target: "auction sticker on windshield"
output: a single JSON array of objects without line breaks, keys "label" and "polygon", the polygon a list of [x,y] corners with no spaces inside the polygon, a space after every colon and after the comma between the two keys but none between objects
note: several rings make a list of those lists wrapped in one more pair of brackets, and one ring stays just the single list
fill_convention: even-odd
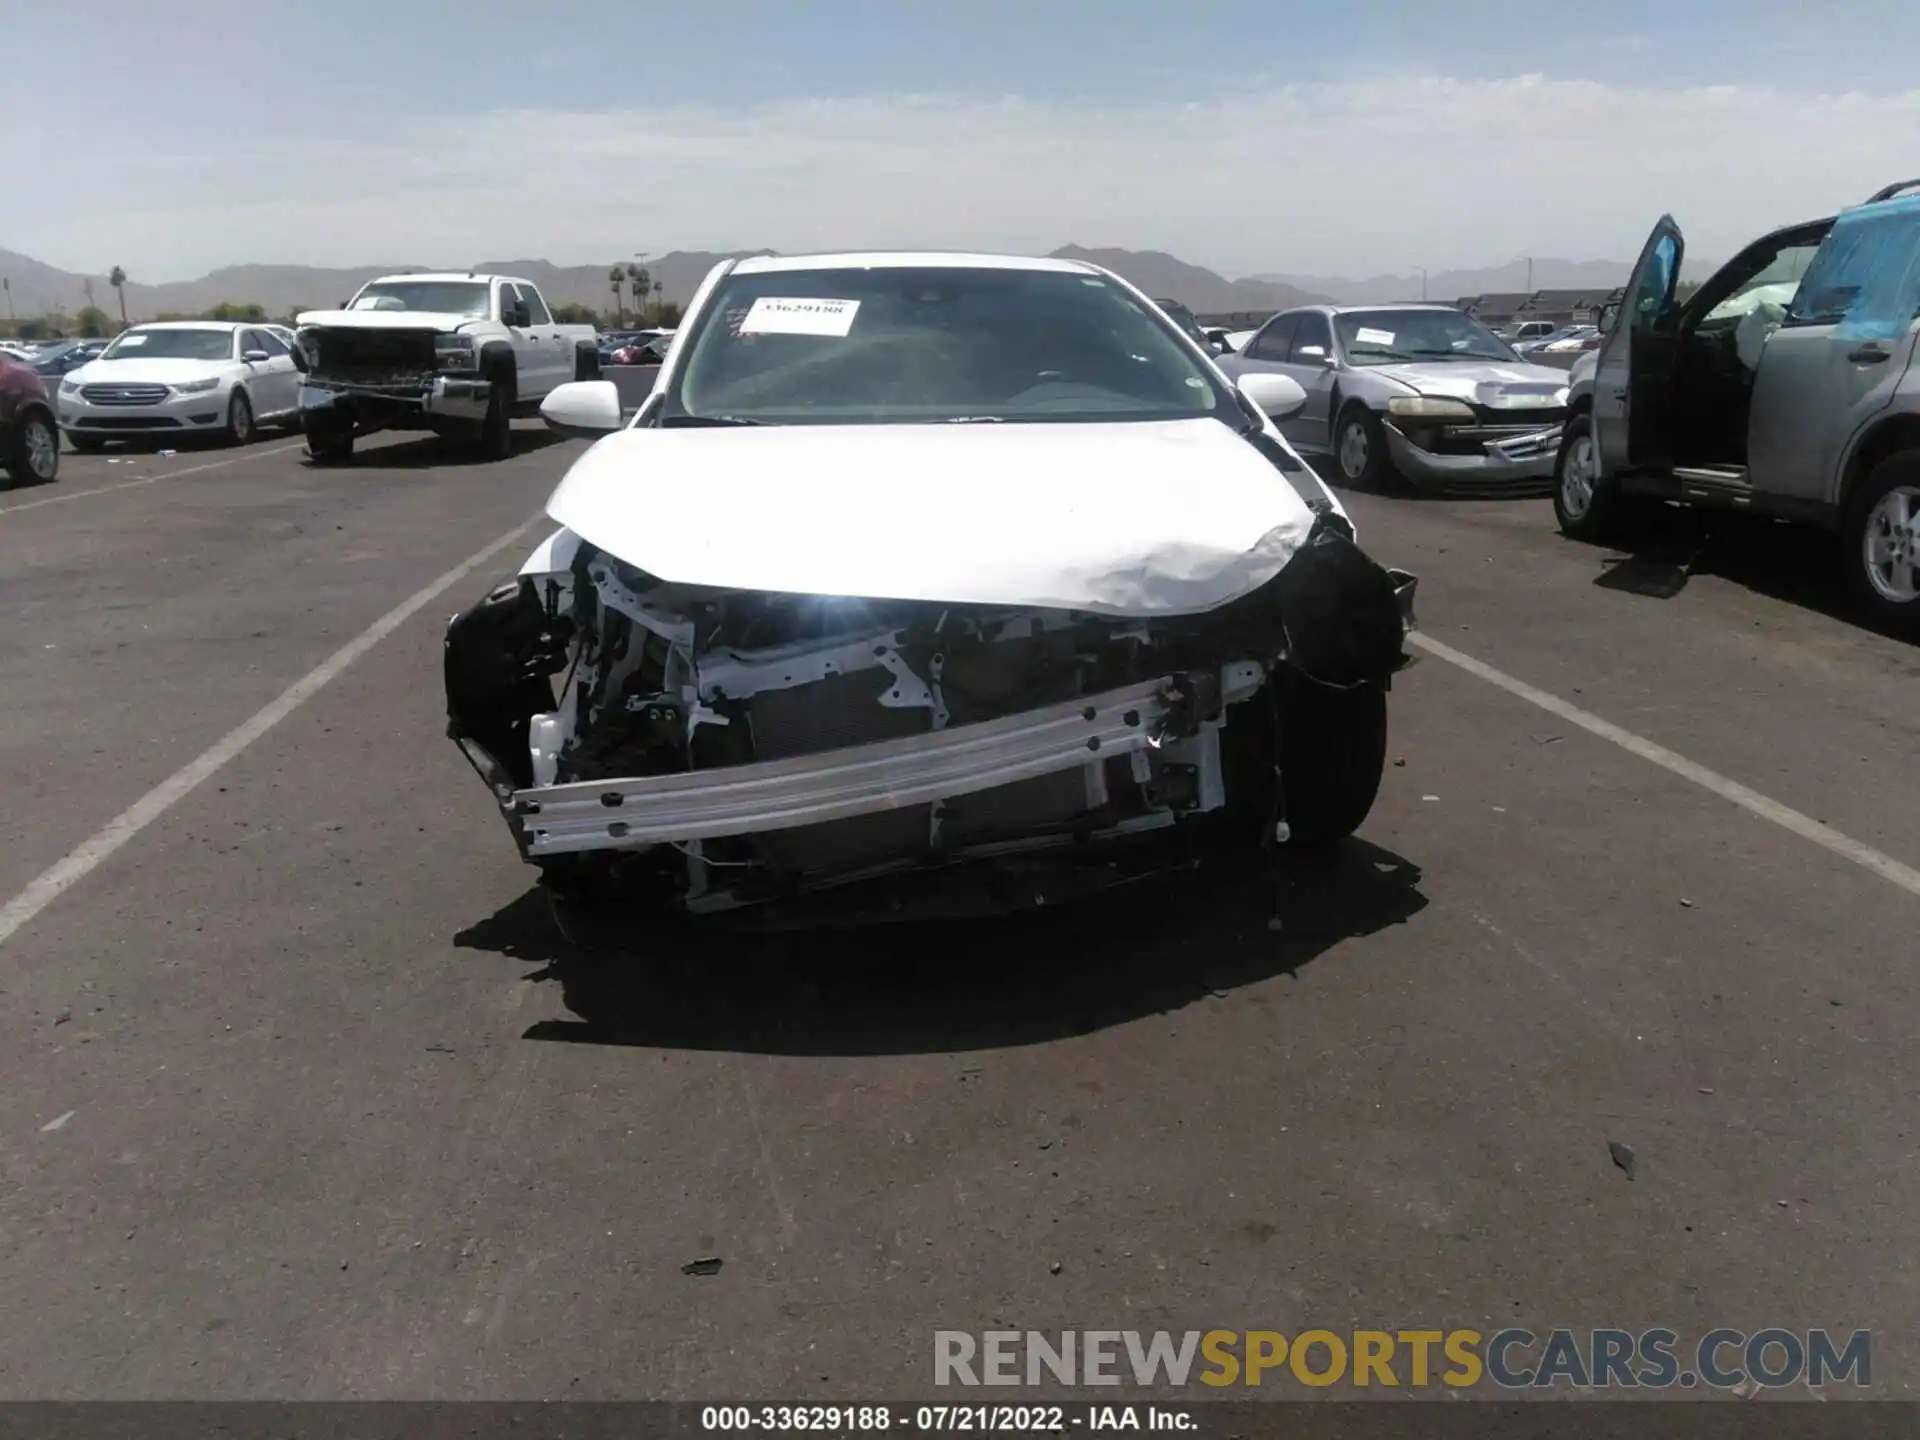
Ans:
[{"label": "auction sticker on windshield", "polygon": [[1363,327],[1356,331],[1356,343],[1390,346],[1396,337],[1394,332],[1385,331]]},{"label": "auction sticker on windshield", "polygon": [[860,304],[855,300],[771,297],[760,297],[754,301],[740,327],[740,334],[786,334],[843,337],[848,336]]}]

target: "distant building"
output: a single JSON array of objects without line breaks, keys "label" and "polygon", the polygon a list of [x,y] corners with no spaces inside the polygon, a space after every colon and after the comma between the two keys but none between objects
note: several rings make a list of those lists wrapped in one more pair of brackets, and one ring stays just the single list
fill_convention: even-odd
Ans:
[{"label": "distant building", "polygon": [[1558,326],[1596,323],[1601,310],[1607,303],[1621,300],[1624,288],[1596,289],[1539,290],[1530,294],[1513,292],[1461,297],[1455,306],[1484,324],[1494,327],[1529,321],[1543,321]]}]

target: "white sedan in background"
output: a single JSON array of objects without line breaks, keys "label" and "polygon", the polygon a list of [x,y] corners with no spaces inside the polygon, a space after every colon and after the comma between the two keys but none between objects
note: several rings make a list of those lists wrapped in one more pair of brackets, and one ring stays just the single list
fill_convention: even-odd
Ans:
[{"label": "white sedan in background", "polygon": [[229,444],[248,443],[262,423],[297,428],[300,373],[289,345],[266,326],[224,322],[168,322],[136,326],[121,334],[100,357],[62,377],[56,401],[61,427],[76,450],[95,451],[111,440],[184,438],[195,435],[219,435]]}]

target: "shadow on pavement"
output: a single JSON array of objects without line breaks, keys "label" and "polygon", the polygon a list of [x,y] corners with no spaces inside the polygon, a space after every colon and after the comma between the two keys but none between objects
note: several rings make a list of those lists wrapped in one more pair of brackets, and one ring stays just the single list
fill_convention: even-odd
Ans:
[{"label": "shadow on pavement", "polygon": [[1594,581],[1597,586],[1663,600],[1677,597],[1694,575],[1711,575],[1773,599],[1796,605],[1867,631],[1912,644],[1918,637],[1867,622],[1854,606],[1845,587],[1841,544],[1833,534],[1816,528],[1749,515],[1676,506],[1655,506],[1602,564],[1604,568]]},{"label": "shadow on pavement", "polygon": [[796,1055],[939,1053],[1040,1043],[1122,1024],[1302,969],[1339,943],[1403,923],[1426,906],[1417,866],[1372,844],[1352,839],[1322,860],[1290,862],[1280,873],[1282,930],[1269,929],[1276,893],[1274,864],[1266,858],[1168,875],[1056,909],[939,925],[903,922],[863,929],[760,934],[708,928],[688,935],[663,926],[656,948],[624,956],[586,956],[561,938],[539,886],[454,938],[456,944],[543,966],[527,978],[558,981],[573,1019],[538,1022],[524,1038],[562,1042]]},{"label": "shadow on pavement", "polygon": [[[323,468],[346,470],[361,469],[425,469],[452,465],[482,467],[495,463],[482,458],[476,445],[428,434],[422,434],[399,442],[356,449],[350,463]],[[515,457],[536,453],[563,442],[563,438],[545,429],[515,428],[513,451]]]}]

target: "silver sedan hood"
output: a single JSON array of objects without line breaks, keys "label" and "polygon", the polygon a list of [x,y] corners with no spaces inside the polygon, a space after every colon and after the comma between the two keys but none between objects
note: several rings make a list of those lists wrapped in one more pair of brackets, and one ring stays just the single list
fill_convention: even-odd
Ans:
[{"label": "silver sedan hood", "polygon": [[1363,373],[1392,380],[1422,395],[1458,399],[1488,409],[1541,409],[1565,403],[1568,372],[1547,366],[1501,361],[1439,361],[1399,363],[1365,367]]}]

